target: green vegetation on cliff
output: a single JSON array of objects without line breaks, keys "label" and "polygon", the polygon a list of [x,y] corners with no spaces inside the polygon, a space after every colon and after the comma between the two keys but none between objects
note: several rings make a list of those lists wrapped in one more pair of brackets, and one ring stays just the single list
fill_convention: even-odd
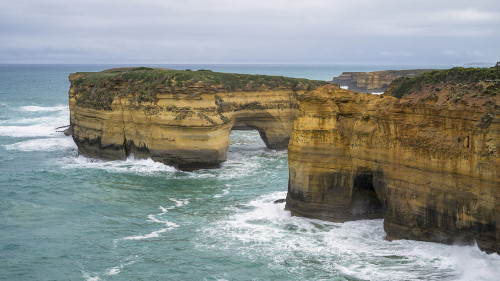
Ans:
[{"label": "green vegetation on cliff", "polygon": [[486,95],[496,95],[500,93],[500,68],[470,68],[456,67],[451,69],[428,72],[412,78],[406,77],[400,77],[391,82],[388,89],[385,93],[391,96],[399,98],[421,90],[425,87],[443,84],[453,84],[457,85],[464,84],[476,84],[482,82],[490,83],[490,85],[480,90],[481,94]]},{"label": "green vegetation on cliff", "polygon": [[82,93],[75,102],[80,106],[89,107],[99,109],[110,110],[114,97],[118,93],[122,95],[132,95],[132,101],[139,104],[143,102],[154,102],[158,93],[163,92],[189,93],[194,88],[206,87],[217,92],[230,91],[255,91],[261,89],[268,89],[289,88],[295,90],[311,90],[323,85],[328,82],[279,76],[258,75],[223,73],[206,70],[193,71],[189,70],[184,71],[165,69],[156,69],[143,67],[123,68],[111,69],[100,72],[81,72],[73,74],[72,85],[78,93]]}]

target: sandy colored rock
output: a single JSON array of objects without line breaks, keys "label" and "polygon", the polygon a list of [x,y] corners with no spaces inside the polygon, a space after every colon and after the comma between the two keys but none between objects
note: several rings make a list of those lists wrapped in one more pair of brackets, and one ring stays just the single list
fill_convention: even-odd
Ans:
[{"label": "sandy colored rock", "polygon": [[411,70],[391,70],[368,72],[343,72],[339,77],[334,77],[332,82],[340,85],[341,86],[347,86],[349,90],[362,93],[380,93],[384,92],[392,81],[400,77],[414,77],[425,72],[434,71],[431,69],[415,69]]},{"label": "sandy colored rock", "polygon": [[[293,123],[298,114],[297,93],[303,93],[310,86],[308,80],[290,78],[217,73],[209,71],[192,72],[143,68],[125,68],[96,73],[76,73],[70,75],[71,87],[69,92],[70,120],[74,140],[78,147],[79,153],[86,156],[104,159],[123,159],[131,155],[140,158],[150,157],[154,160],[183,169],[192,169],[216,167],[226,159],[226,152],[230,143],[229,136],[231,128],[236,124],[240,126],[244,125],[258,130],[266,145],[274,149],[287,149]],[[317,81],[317,85],[326,83]]]}]

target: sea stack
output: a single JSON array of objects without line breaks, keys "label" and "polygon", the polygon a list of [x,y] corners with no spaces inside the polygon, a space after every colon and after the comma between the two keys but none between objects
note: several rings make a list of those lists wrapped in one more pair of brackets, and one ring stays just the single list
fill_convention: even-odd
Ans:
[{"label": "sea stack", "polygon": [[226,159],[230,130],[235,124],[242,125],[258,130],[267,147],[275,149],[287,149],[293,122],[298,114],[297,95],[327,83],[325,82],[274,76],[218,73],[206,70],[194,71],[180,71],[164,69],[141,68],[113,69],[101,72],[83,73],[75,73],[70,75],[71,86],[69,91],[70,129],[80,154],[91,157],[110,160],[123,159],[133,154],[136,158],[148,158],[186,170],[216,167]]}]

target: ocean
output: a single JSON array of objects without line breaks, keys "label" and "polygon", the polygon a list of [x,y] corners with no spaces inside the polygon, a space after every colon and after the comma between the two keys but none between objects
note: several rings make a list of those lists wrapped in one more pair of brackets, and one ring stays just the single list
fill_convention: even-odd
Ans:
[{"label": "ocean", "polygon": [[[68,93],[68,73],[80,71],[98,71],[121,65],[0,65],[0,280],[312,280],[497,280],[500,273],[500,255],[481,252],[476,246],[447,245],[407,240],[386,241],[382,220],[367,220],[342,223],[335,223],[290,216],[283,204],[273,204],[274,200],[286,198],[288,172],[286,151],[268,150],[256,131],[233,131],[226,162],[218,169],[184,172],[151,160],[102,161],[79,156],[73,140],[63,135],[58,128],[69,124]],[[450,66],[279,65],[156,65],[176,69],[208,69],[227,72],[279,75],[324,80],[330,80],[344,71],[366,71]]]}]

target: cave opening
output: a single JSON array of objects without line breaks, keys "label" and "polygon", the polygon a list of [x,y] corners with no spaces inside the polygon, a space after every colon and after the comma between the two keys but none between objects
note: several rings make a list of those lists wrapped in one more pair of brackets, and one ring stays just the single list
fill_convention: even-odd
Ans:
[{"label": "cave opening", "polygon": [[354,174],[352,193],[352,205],[351,213],[356,215],[360,215],[366,218],[366,219],[383,218],[385,217],[386,207],[379,197],[374,187],[373,172],[369,171],[360,171]]},{"label": "cave opening", "polygon": [[266,149],[266,145],[262,138],[261,133],[257,129],[240,122],[236,122],[234,126],[232,127],[229,138],[230,138],[230,144],[227,151],[228,155],[227,154],[228,159],[236,155],[231,155],[234,154],[245,153],[246,154],[252,151],[261,151]]}]

